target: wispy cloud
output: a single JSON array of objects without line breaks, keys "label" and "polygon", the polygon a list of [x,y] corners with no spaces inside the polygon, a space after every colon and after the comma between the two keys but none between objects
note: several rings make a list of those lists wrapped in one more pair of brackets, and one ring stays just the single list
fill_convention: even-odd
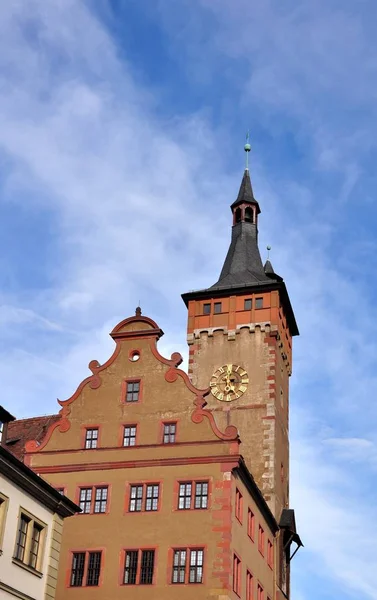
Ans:
[{"label": "wispy cloud", "polygon": [[[253,152],[253,185],[261,203],[260,248],[272,243],[273,265],[286,279],[302,335],[295,343],[295,361],[292,382],[292,495],[305,548],[297,557],[296,590],[301,597],[312,597],[315,571],[323,573],[323,596],[336,584],[335,592],[377,598],[373,585],[375,520],[370,480],[375,476],[374,398],[377,393],[375,301],[376,295],[372,278],[376,263],[374,196],[376,63],[374,58],[373,3],[365,1],[363,11],[332,1],[290,3],[205,0],[177,4],[167,0],[142,7],[166,37],[167,51],[181,67],[186,90],[175,90],[179,97],[195,86],[199,98],[184,107],[164,106],[164,90],[142,83],[111,27],[112,18],[109,6],[72,0],[0,3],[0,37],[6,50],[0,54],[0,222],[23,228],[20,236],[0,236],[2,294],[0,364],[3,403],[19,416],[55,411],[55,397],[67,398],[86,374],[90,359],[106,360],[114,345],[107,333],[139,303],[165,329],[162,352],[185,351],[185,311],[179,293],[214,283],[230,240],[228,205],[234,198],[240,176],[234,131],[252,124],[261,150]],[[107,26],[93,10],[106,9]],[[356,543],[360,552],[355,560],[353,549]]]}]

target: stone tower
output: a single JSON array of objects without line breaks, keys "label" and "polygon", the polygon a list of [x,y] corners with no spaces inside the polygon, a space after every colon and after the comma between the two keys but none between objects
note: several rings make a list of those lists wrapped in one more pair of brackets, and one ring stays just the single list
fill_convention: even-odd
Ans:
[{"label": "stone tower", "polygon": [[218,281],[207,289],[186,293],[182,297],[188,309],[189,372],[194,386],[201,388],[211,387],[211,394],[207,397],[208,407],[214,414],[219,427],[237,426],[241,441],[241,452],[250,471],[257,483],[278,522],[283,509],[289,506],[289,380],[292,370],[292,337],[299,334],[284,280],[275,273],[269,260],[263,266],[258,246],[258,222],[260,207],[254,196],[248,168],[246,168],[237,198],[231,206],[232,216],[232,235],[229,249]]}]

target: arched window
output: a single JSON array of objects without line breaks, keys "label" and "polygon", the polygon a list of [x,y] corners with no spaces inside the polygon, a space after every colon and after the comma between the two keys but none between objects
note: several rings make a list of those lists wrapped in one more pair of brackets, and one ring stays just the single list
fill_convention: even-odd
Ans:
[{"label": "arched window", "polygon": [[247,207],[245,210],[245,221],[248,222],[253,223],[254,221],[254,215],[253,210],[251,207]]},{"label": "arched window", "polygon": [[237,208],[235,212],[235,223],[239,223],[241,221],[242,215],[241,208]]}]

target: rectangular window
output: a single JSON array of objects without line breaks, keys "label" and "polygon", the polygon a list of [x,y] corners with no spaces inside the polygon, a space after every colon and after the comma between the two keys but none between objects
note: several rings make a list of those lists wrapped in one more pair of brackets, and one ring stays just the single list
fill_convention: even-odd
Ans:
[{"label": "rectangular window", "polygon": [[245,299],[244,302],[244,310],[251,310],[252,308],[252,299]]},{"label": "rectangular window", "polygon": [[96,487],[84,488],[80,488],[79,505],[82,510],[83,514],[96,514],[105,513],[107,508],[108,490],[108,486],[94,486]]},{"label": "rectangular window", "polygon": [[189,578],[188,583],[203,583],[203,571],[204,551],[202,548],[197,550],[190,550],[190,563]]},{"label": "rectangular window", "polygon": [[74,552],[72,555],[72,562],[70,582],[70,587],[84,587],[84,580],[85,566],[87,566],[85,586],[91,587],[99,585],[101,567],[102,551],[90,551],[88,552]]},{"label": "rectangular window", "polygon": [[132,485],[130,489],[131,490],[130,495],[129,513],[130,512],[141,512],[142,510],[143,496],[143,485]]},{"label": "rectangular window", "polygon": [[146,497],[145,510],[148,511],[157,511],[158,509],[159,493],[159,486],[158,484],[154,484],[152,485],[147,485],[146,488]]},{"label": "rectangular window", "polygon": [[183,584],[188,583],[190,584],[203,582],[203,573],[204,551],[203,549],[188,549],[177,549],[173,551],[172,580],[172,584]]},{"label": "rectangular window", "polygon": [[257,600],[264,600],[264,592],[262,587],[259,583],[257,586]]},{"label": "rectangular window", "polygon": [[195,494],[194,509],[206,509],[208,506],[208,482],[195,482]]},{"label": "rectangular window", "polygon": [[42,562],[43,538],[46,526],[46,524],[40,522],[31,515],[20,512],[15,549],[14,558],[35,570],[40,570]]},{"label": "rectangular window", "polygon": [[101,563],[101,552],[89,552],[89,556],[88,565],[86,585],[89,586],[98,586],[99,582]]},{"label": "rectangular window", "polygon": [[64,495],[65,491],[65,488],[59,487],[60,488],[55,488],[57,492],[58,492],[62,495]]},{"label": "rectangular window", "polygon": [[130,550],[125,552],[125,562],[123,583],[126,585],[132,585],[136,584],[145,585],[149,585],[153,583],[154,566],[155,558],[155,550]]},{"label": "rectangular window", "polygon": [[43,529],[38,523],[33,523],[32,535],[31,540],[29,556],[29,566],[33,568],[33,569],[37,569],[37,564],[41,540],[41,536]]},{"label": "rectangular window", "polygon": [[192,508],[197,509],[208,509],[208,491],[209,485],[208,481],[200,482],[183,482],[179,484],[178,507],[179,510],[188,510]]},{"label": "rectangular window", "polygon": [[233,560],[233,590],[239,597],[241,594],[241,562],[237,555],[234,555]]},{"label": "rectangular window", "polygon": [[260,553],[264,556],[265,548],[264,549],[265,543],[265,536],[263,528],[259,525],[258,534],[258,549]]},{"label": "rectangular window", "polygon": [[186,549],[182,550],[175,550],[173,557],[173,564],[172,583],[179,584],[184,584],[186,576],[186,561],[187,553]]},{"label": "rectangular window", "polygon": [[247,570],[246,579],[246,600],[253,600],[254,597],[253,592],[253,577],[249,570],[248,572]]},{"label": "rectangular window", "polygon": [[140,584],[152,584],[153,580],[154,564],[155,550],[143,550],[141,555]]},{"label": "rectangular window", "polygon": [[261,296],[260,298],[256,298],[255,303],[255,308],[258,309],[262,309],[263,307],[263,299]]},{"label": "rectangular window", "polygon": [[175,443],[176,439],[176,423],[164,423],[163,426],[164,427],[163,434],[163,442],[164,444]]},{"label": "rectangular window", "polygon": [[86,429],[85,444],[85,449],[93,449],[97,448],[98,442],[98,428],[88,428],[90,429]]},{"label": "rectangular window", "polygon": [[157,511],[159,507],[159,484],[138,484],[136,485],[131,485],[130,490],[129,512]]},{"label": "rectangular window", "polygon": [[179,486],[178,510],[183,510],[190,509],[191,507],[192,486],[192,482],[188,482],[186,483],[180,483]]},{"label": "rectangular window", "polygon": [[79,505],[81,509],[84,514],[87,514],[91,512],[92,490],[92,488],[84,488],[80,489],[80,498]]},{"label": "rectangular window", "polygon": [[220,302],[215,302],[214,305],[214,313],[217,314],[221,313],[222,311],[222,303]]},{"label": "rectangular window", "polygon": [[255,519],[254,514],[249,507],[248,512],[248,516],[247,531],[248,535],[252,541],[254,541],[255,529]]},{"label": "rectangular window", "polygon": [[136,444],[136,425],[131,425],[129,426],[124,426],[123,445],[125,447],[135,446]]},{"label": "rectangular window", "polygon": [[205,315],[209,315],[211,312],[211,304],[209,303],[205,303],[203,306],[203,314]]},{"label": "rectangular window", "polygon": [[23,562],[25,558],[25,552],[28,530],[31,519],[26,516],[22,514],[20,516],[18,530],[16,546],[15,558]]},{"label": "rectangular window", "polygon": [[79,553],[73,553],[71,574],[70,585],[73,587],[81,587],[83,584],[83,580],[85,561],[85,555],[84,551]]},{"label": "rectangular window", "polygon": [[273,566],[273,546],[272,542],[268,539],[267,544],[267,561],[268,565],[272,570]]},{"label": "rectangular window", "polygon": [[139,400],[140,390],[140,379],[139,381],[127,382],[126,395],[126,402],[136,402]]},{"label": "rectangular window", "polygon": [[104,513],[106,512],[107,504],[108,492],[108,488],[106,487],[96,487],[95,489],[94,514]]},{"label": "rectangular window", "polygon": [[235,511],[235,515],[238,520],[242,523],[243,503],[243,499],[242,495],[238,489],[236,489]]},{"label": "rectangular window", "polygon": [[138,550],[134,550],[132,551],[127,551],[125,557],[124,584],[131,585],[136,584],[137,571],[138,555]]}]

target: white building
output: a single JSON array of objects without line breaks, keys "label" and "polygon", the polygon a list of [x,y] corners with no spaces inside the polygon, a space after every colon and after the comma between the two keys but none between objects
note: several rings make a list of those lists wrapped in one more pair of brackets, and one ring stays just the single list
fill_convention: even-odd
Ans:
[{"label": "white building", "polygon": [[[80,510],[71,500],[61,494],[4,448],[0,442],[0,600],[10,600],[14,598],[25,600],[51,600],[55,598],[55,591],[63,523],[63,519],[74,514]],[[0,421],[12,420],[11,415],[0,406]]]}]

